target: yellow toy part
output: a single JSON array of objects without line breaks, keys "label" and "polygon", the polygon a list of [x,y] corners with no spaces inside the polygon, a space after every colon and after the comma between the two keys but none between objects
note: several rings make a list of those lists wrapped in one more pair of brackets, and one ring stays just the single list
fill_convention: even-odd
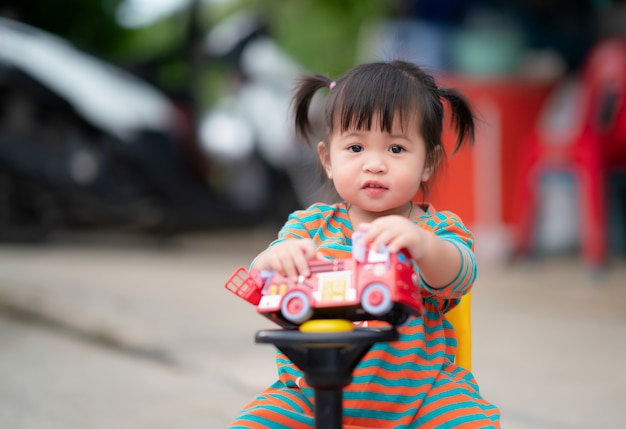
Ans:
[{"label": "yellow toy part", "polygon": [[299,328],[301,332],[308,333],[324,333],[345,332],[354,331],[354,325],[351,321],[342,319],[314,319],[304,322]]},{"label": "yellow toy part", "polygon": [[463,297],[458,305],[446,314],[447,320],[451,322],[455,330],[457,338],[457,345],[456,364],[461,367],[471,371],[472,364],[472,338],[471,315],[471,304],[472,292],[470,291]]}]

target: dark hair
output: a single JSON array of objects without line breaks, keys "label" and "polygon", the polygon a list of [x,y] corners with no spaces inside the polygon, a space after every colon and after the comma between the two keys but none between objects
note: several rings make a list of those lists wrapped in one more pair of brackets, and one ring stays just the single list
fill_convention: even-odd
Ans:
[{"label": "dark hair", "polygon": [[[475,127],[474,116],[467,100],[455,89],[441,88],[437,86],[433,77],[418,66],[412,63],[397,60],[389,62],[377,62],[358,65],[333,83],[329,77],[319,74],[305,76],[299,82],[293,98],[293,105],[296,131],[308,141],[312,138],[312,124],[309,114],[312,99],[319,89],[333,86],[324,102],[324,108],[322,120],[322,140],[328,142],[333,131],[339,126],[342,132],[352,129],[367,130],[371,128],[374,115],[379,115],[379,122],[383,131],[391,131],[394,119],[398,118],[402,127],[415,118],[426,144],[426,162],[433,170],[444,160],[445,154],[441,139],[444,120],[444,107],[441,99],[446,100],[449,104],[457,139],[454,149],[454,153],[467,141],[473,144]],[[428,191],[423,183],[422,191]]]}]

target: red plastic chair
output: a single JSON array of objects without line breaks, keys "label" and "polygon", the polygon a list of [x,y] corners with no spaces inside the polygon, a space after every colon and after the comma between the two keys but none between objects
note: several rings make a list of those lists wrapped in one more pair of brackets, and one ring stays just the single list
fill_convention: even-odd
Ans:
[{"label": "red plastic chair", "polygon": [[581,248],[584,260],[592,268],[601,268],[607,261],[607,176],[612,169],[626,165],[626,39],[610,38],[597,43],[590,52],[578,81],[579,93],[574,101],[574,116],[570,118],[568,127],[556,129],[540,122],[524,142],[518,198],[520,216],[517,249],[521,254],[529,254],[532,250],[541,174],[547,171],[567,171],[572,173],[577,180],[579,192],[580,211]]}]

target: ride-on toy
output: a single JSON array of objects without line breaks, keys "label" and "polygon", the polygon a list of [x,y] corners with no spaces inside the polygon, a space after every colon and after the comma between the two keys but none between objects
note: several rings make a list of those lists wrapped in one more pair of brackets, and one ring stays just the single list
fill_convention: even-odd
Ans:
[{"label": "ride-on toy", "polygon": [[299,330],[289,329],[263,330],[256,332],[255,342],[273,344],[303,371],[305,382],[314,389],[315,429],[342,429],[342,413],[343,389],[350,384],[354,368],[374,343],[396,341],[399,337],[398,331],[392,327],[388,329],[357,328],[348,320],[315,319],[305,322]]},{"label": "ride-on toy", "polygon": [[[315,391],[315,428],[320,429],[340,429],[342,425],[342,391],[351,382],[353,369],[374,343],[398,340],[399,334],[395,327],[411,315],[420,316],[422,312],[422,300],[419,290],[419,278],[411,266],[409,256],[404,252],[392,253],[384,246],[378,249],[367,246],[361,233],[354,233],[352,258],[323,261],[316,260],[309,263],[311,275],[293,280],[272,271],[238,268],[225,284],[228,290],[256,306],[258,312],[286,329],[257,331],[255,338],[256,343],[272,343],[303,371],[305,380]],[[352,321],[375,320],[389,321],[389,329],[355,328]]]}]

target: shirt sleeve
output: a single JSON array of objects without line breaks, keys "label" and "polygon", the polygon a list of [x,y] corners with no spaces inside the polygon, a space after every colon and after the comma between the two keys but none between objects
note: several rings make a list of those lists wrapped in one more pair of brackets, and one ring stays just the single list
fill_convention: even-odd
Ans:
[{"label": "shirt sleeve", "polygon": [[306,210],[299,210],[294,212],[289,215],[287,221],[278,233],[278,239],[271,243],[270,246],[282,241],[295,238],[297,239],[306,238],[311,238],[311,230],[314,225],[311,225],[322,221],[321,215],[322,214],[311,209]]},{"label": "shirt sleeve", "polygon": [[[299,239],[312,238],[312,228],[314,229],[320,225],[323,221],[323,215],[322,211],[317,209],[315,205],[313,205],[305,210],[298,210],[290,214],[286,222],[279,231],[277,239],[271,242],[265,251],[280,242],[290,239]],[[252,267],[258,258],[263,252],[262,252],[254,258],[250,265]]]},{"label": "shirt sleeve", "polygon": [[454,245],[459,252],[461,257],[461,264],[459,270],[453,280],[444,287],[436,289],[427,284],[421,276],[422,294],[426,297],[433,297],[444,302],[441,303],[445,312],[457,305],[460,300],[471,288],[476,278],[477,272],[474,251],[474,240],[472,234],[463,224],[460,218],[451,212],[443,211],[434,214],[423,226],[433,232],[441,239],[449,242]]}]

